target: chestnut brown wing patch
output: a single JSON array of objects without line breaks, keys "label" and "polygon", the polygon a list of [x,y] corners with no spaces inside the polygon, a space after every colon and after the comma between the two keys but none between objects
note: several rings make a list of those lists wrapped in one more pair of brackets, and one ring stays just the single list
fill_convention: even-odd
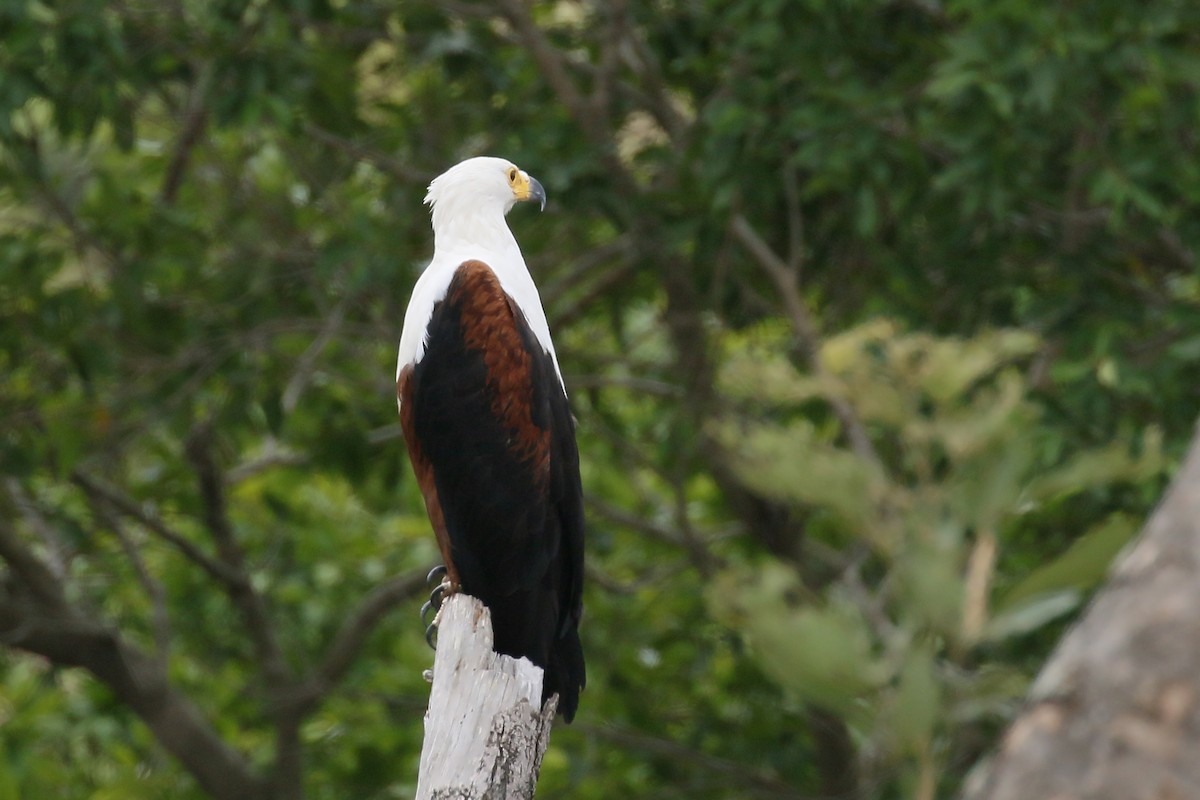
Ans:
[{"label": "chestnut brown wing patch", "polygon": [[534,406],[533,355],[522,333],[523,317],[504,291],[492,270],[480,261],[469,261],[461,265],[448,291],[447,301],[459,305],[466,348],[482,355],[492,396],[492,411],[505,427],[513,433],[513,451],[529,461],[538,480],[544,482],[549,463],[550,443],[549,422],[541,408]]},{"label": "chestnut brown wing patch", "polygon": [[452,555],[452,551],[433,472],[433,467],[422,451],[414,429],[413,365],[409,364],[402,369],[397,380],[397,389],[402,429],[409,456],[444,563],[447,569],[447,576],[452,584],[459,584],[460,580]]}]

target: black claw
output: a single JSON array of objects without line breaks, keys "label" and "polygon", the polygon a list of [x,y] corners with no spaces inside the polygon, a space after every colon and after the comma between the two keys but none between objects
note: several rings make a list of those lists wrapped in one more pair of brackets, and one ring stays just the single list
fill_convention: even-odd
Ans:
[{"label": "black claw", "polygon": [[441,584],[447,573],[447,567],[444,565],[437,565],[428,572],[427,579],[427,585],[432,586]]},{"label": "black claw", "polygon": [[430,612],[436,612],[440,610],[445,597],[446,585],[442,584],[433,589],[430,594],[429,600],[424,603],[420,610],[420,617],[423,624],[427,626],[431,623],[427,618]]},{"label": "black claw", "polygon": [[427,628],[433,624],[427,617],[431,611],[435,613],[437,609],[431,601],[427,601],[422,606],[420,610],[420,617],[422,624]]},{"label": "black claw", "polygon": [[[425,628],[425,638],[431,648],[436,649],[437,631],[436,614],[440,609],[450,587],[446,579],[448,572],[444,565],[439,565],[430,570],[427,576],[427,584],[433,587],[428,600],[421,608],[420,615],[421,621]],[[429,616],[432,611],[435,616],[430,621]]]}]

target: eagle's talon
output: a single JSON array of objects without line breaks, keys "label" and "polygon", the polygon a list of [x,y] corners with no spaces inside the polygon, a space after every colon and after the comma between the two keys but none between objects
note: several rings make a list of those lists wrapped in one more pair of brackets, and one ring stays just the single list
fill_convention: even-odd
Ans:
[{"label": "eagle's talon", "polygon": [[420,609],[420,617],[422,625],[427,629],[433,625],[433,622],[428,620],[427,618],[430,612],[434,612],[435,616],[439,609],[431,600],[425,602]]},{"label": "eagle's talon", "polygon": [[448,571],[446,565],[437,565],[429,571],[426,581],[428,586],[433,586],[438,585],[444,582]]},{"label": "eagle's talon", "polygon": [[428,600],[422,606],[420,610],[420,618],[423,625],[427,626],[432,624],[427,618],[430,612],[438,612],[441,608],[448,588],[447,584],[443,583],[433,589],[430,594]]},{"label": "eagle's talon", "polygon": [[436,650],[438,626],[435,617],[435,621],[427,626],[425,632],[425,639],[430,648]]},{"label": "eagle's talon", "polygon": [[[431,583],[434,579],[440,579],[440,583],[435,586],[430,593],[428,601],[423,604],[420,610],[420,619],[425,628],[425,638],[430,647],[436,650],[436,637],[438,621],[438,615],[442,608],[445,598],[457,591],[457,587],[452,584],[447,576],[446,567],[440,565],[429,572],[428,579]],[[429,616],[432,611],[434,617],[430,621]]]}]

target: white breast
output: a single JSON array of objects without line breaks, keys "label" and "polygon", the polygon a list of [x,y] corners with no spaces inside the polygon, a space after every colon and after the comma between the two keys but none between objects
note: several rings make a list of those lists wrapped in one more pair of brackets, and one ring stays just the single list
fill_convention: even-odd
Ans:
[{"label": "white breast", "polygon": [[528,324],[539,342],[550,356],[561,384],[562,375],[538,291],[519,252],[502,254],[493,253],[485,255],[478,252],[453,251],[438,253],[417,281],[406,312],[399,348],[396,378],[404,367],[419,362],[425,353],[427,329],[435,305],[444,298],[456,271],[461,264],[469,260],[479,260],[491,267],[502,287],[524,313]]}]

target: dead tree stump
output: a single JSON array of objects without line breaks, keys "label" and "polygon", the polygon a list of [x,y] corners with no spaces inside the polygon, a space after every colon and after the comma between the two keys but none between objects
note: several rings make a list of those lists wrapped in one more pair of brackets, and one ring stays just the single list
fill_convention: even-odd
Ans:
[{"label": "dead tree stump", "polygon": [[471,596],[457,594],[447,598],[441,610],[430,701],[425,717],[425,734],[419,770],[416,800],[532,800],[556,705],[554,697],[540,710],[544,671],[528,661],[494,653],[490,614],[483,604]]}]

